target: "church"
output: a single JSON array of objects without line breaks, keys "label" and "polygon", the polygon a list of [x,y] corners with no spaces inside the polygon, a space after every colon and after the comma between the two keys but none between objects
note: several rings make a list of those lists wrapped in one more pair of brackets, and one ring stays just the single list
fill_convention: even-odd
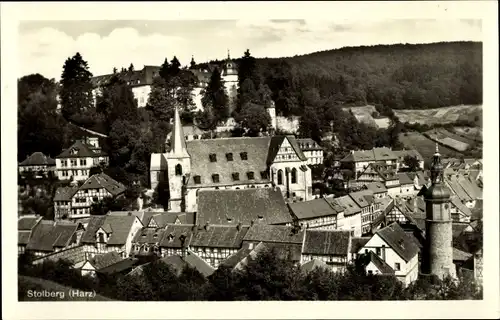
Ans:
[{"label": "church", "polygon": [[262,188],[272,188],[276,187],[280,189],[286,201],[307,201],[313,199],[311,170],[307,165],[307,158],[300,148],[294,136],[278,136],[223,138],[186,141],[178,110],[176,107],[172,133],[170,139],[170,150],[165,153],[151,154],[150,175],[151,189],[155,189],[160,181],[168,182],[170,198],[168,210],[174,212],[197,212],[198,190]]}]

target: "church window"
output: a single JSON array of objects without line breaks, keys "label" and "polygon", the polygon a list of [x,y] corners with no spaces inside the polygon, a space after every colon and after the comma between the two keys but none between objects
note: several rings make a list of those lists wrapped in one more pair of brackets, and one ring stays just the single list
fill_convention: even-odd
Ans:
[{"label": "church window", "polygon": [[234,181],[238,181],[239,179],[239,173],[234,173],[233,172],[232,177]]},{"label": "church window", "polygon": [[194,180],[195,184],[200,184],[201,182],[201,177],[200,175],[196,175],[195,177],[194,175]]},{"label": "church window", "polygon": [[247,153],[248,152],[241,152],[240,155],[241,159],[244,160],[248,160]]},{"label": "church window", "polygon": [[212,177],[212,179],[214,183],[218,183],[219,181],[219,175],[217,174],[213,174]]},{"label": "church window", "polygon": [[248,172],[247,171],[247,176],[249,180],[253,180],[254,178],[254,172],[250,172],[252,171]]},{"label": "church window", "polygon": [[296,184],[297,182],[297,172],[296,168],[293,168],[291,172],[291,182],[292,184]]},{"label": "church window", "polygon": [[178,163],[175,167],[175,175],[182,175],[182,166],[179,164]]},{"label": "church window", "polygon": [[283,183],[283,171],[280,169],[277,174],[277,181],[278,185],[282,185]]},{"label": "church window", "polygon": [[216,154],[212,154],[214,153],[210,154],[209,153],[210,162],[215,162],[217,161],[216,156]]},{"label": "church window", "polygon": [[226,157],[227,161],[233,161],[233,154],[231,153],[226,153]]},{"label": "church window", "polygon": [[264,179],[268,179],[268,172],[266,171],[262,171],[261,173],[260,171],[261,178]]}]

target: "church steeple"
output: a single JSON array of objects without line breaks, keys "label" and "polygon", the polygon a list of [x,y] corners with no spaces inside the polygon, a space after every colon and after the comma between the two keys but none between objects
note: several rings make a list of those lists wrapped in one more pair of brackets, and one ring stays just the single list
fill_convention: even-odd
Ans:
[{"label": "church steeple", "polygon": [[187,157],[189,156],[187,152],[186,143],[179,112],[178,108],[176,105],[174,115],[174,122],[172,130],[171,138],[170,143],[171,141],[171,149],[169,153],[169,157]]},{"label": "church steeple", "polygon": [[227,56],[227,60],[231,60],[230,55],[230,51],[231,50],[227,49],[228,55]]},{"label": "church steeple", "polygon": [[433,184],[440,183],[442,182],[443,178],[443,167],[441,161],[441,156],[439,152],[439,147],[437,141],[436,143],[436,151],[433,157],[433,159],[431,169],[431,180]]}]

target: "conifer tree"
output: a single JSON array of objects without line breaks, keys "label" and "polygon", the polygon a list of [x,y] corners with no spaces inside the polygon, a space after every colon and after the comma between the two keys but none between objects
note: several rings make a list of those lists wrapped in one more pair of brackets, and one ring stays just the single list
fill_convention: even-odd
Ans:
[{"label": "conifer tree", "polygon": [[228,97],[225,91],[224,84],[222,79],[221,74],[217,67],[212,74],[210,80],[202,98],[202,104],[204,109],[211,109],[214,116],[218,122],[227,120],[229,116],[228,101]]}]

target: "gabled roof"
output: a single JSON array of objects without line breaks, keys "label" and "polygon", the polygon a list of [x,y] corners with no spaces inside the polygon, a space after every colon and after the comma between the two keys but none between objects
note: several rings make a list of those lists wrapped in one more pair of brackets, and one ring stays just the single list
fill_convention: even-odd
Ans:
[{"label": "gabled roof", "polygon": [[107,155],[103,152],[96,153],[92,146],[84,143],[80,140],[78,140],[74,143],[55,158],[78,158],[97,157],[104,156]]},{"label": "gabled roof", "polygon": [[235,253],[231,255],[221,263],[221,266],[230,267],[228,268],[233,268],[241,261],[248,256],[253,249],[250,249],[249,245],[247,244],[248,245],[243,244],[241,248]]},{"label": "gabled roof", "polygon": [[413,185],[414,183],[413,179],[410,178],[407,173],[403,172],[399,172],[401,173],[397,173],[398,177],[399,177],[399,181],[401,185]]},{"label": "gabled roof", "polygon": [[372,162],[367,165],[367,166],[360,175],[361,176],[364,174],[377,174],[384,181],[394,180],[398,180],[399,178],[397,174],[395,169],[388,165],[379,163]]},{"label": "gabled roof", "polygon": [[181,236],[185,236],[184,248],[190,245],[191,239],[193,235],[197,230],[196,225],[188,225],[174,224],[172,225],[168,225],[166,229],[162,240],[160,243],[160,247],[175,248],[182,248]]},{"label": "gabled roof", "polygon": [[189,212],[163,212],[159,213],[151,212],[154,214],[149,218],[148,224],[153,220],[159,228],[163,228],[169,224],[174,224],[178,220],[182,224],[186,224],[193,225],[195,222],[195,213]]},{"label": "gabled roof", "polygon": [[393,223],[388,226],[384,228],[377,231],[376,235],[380,236],[396,253],[407,262],[411,260],[414,256],[418,254],[419,250],[418,246],[412,239],[408,237],[404,231],[399,225],[398,223]]},{"label": "gabled roof", "polygon": [[306,229],[302,252],[303,254],[326,255],[346,255],[350,253],[350,232],[342,230],[316,230]]},{"label": "gabled roof", "polygon": [[391,275],[395,274],[394,270],[383,260],[376,254],[372,251],[369,252],[370,263],[371,261],[380,272],[382,274]]},{"label": "gabled roof", "polygon": [[351,151],[352,152],[340,161],[342,162],[362,162],[377,161],[396,160],[397,158],[396,154],[390,149],[385,147],[379,148],[374,148],[370,150],[358,150],[360,151],[355,150]]},{"label": "gabled roof", "polygon": [[377,182],[372,182],[365,185],[366,188],[375,194],[379,193],[383,193],[387,192],[387,189],[383,183],[376,181]]},{"label": "gabled roof", "polygon": [[138,260],[133,258],[126,258],[119,261],[97,271],[100,273],[105,274],[112,274],[125,272],[133,269],[134,267],[138,262]]},{"label": "gabled roof", "polygon": [[32,233],[26,248],[27,250],[51,252],[57,247],[64,247],[68,245],[73,236],[76,232],[79,224],[75,223],[61,222],[55,222],[46,220],[42,220],[32,231]]},{"label": "gabled roof", "polygon": [[56,189],[53,201],[70,201],[74,194],[78,191],[78,187],[75,187],[69,186],[67,187],[59,187]]},{"label": "gabled roof", "polygon": [[45,155],[41,152],[34,152],[34,153],[27,157],[26,159],[19,163],[19,166],[55,166],[55,160],[50,157]]},{"label": "gabled roof", "polygon": [[133,215],[128,216],[110,215],[105,216],[91,216],[87,228],[82,237],[81,240],[82,243],[96,243],[96,234],[98,230],[102,227],[105,229],[110,229],[110,236],[107,243],[109,245],[121,245],[125,244],[134,222],[137,217]]},{"label": "gabled roof", "polygon": [[207,277],[214,273],[215,269],[193,252],[189,250],[186,250],[186,254],[183,258],[184,261],[191,267],[195,269],[200,272],[203,276]]},{"label": "gabled roof", "polygon": [[111,211],[107,213],[107,215],[116,216],[125,216],[132,215],[137,217],[141,222],[146,227],[150,220],[153,215],[157,214],[157,213],[153,211],[144,210],[142,211]]},{"label": "gabled roof", "polygon": [[[337,215],[338,213],[330,203],[323,198],[322,198],[301,202],[288,203],[288,206],[293,215],[299,220],[316,218],[321,217]],[[334,207],[338,209],[338,206]]]},{"label": "gabled roof", "polygon": [[122,260],[124,260],[123,259],[119,253],[114,251],[110,252],[96,255],[90,259],[89,260],[89,261],[96,270],[99,270],[105,268],[114,264]]},{"label": "gabled roof", "polygon": [[467,261],[470,257],[474,256],[472,254],[461,250],[457,248],[453,247],[453,260],[456,261]]},{"label": "gabled roof", "polygon": [[39,217],[33,216],[21,216],[18,220],[18,230],[24,230],[31,231],[42,219],[42,217],[40,215]]},{"label": "gabled roof", "polygon": [[368,237],[352,237],[351,240],[351,248],[350,252],[353,253],[358,253],[358,251],[372,238]]},{"label": "gabled roof", "polygon": [[304,231],[295,231],[294,233],[294,228],[290,226],[277,226],[261,224],[255,224],[249,228],[246,234],[243,239],[245,241],[259,242],[288,243],[302,244],[303,239]]},{"label": "gabled roof", "polygon": [[100,174],[95,174],[88,178],[79,188],[79,190],[92,189],[99,189],[103,188],[113,195],[116,196],[126,191],[126,187],[119,182],[118,182],[107,175],[103,173],[98,173]]},{"label": "gabled roof", "polygon": [[349,195],[348,195],[337,198],[324,198],[329,202],[335,202],[342,207],[343,207],[345,216],[349,216],[354,215],[358,213],[361,213],[361,209],[352,199]]},{"label": "gabled roof", "polygon": [[249,226],[242,226],[238,227],[225,225],[218,226],[210,225],[210,226],[199,228],[193,235],[189,246],[195,247],[228,248],[240,248],[244,237],[248,230]]},{"label": "gabled roof", "polygon": [[361,208],[364,208],[373,204],[374,202],[373,192],[370,190],[360,190],[362,191],[353,192],[349,193],[349,197]]},{"label": "gabled roof", "polygon": [[473,216],[472,215],[472,213],[470,209],[457,198],[459,197],[453,196],[451,198],[451,203],[461,212],[465,215],[469,217]]},{"label": "gabled roof", "polygon": [[315,259],[313,259],[301,265],[301,270],[307,273],[313,271],[313,270],[318,268],[320,269],[329,270],[330,268],[326,263],[321,260]]},{"label": "gabled roof", "polygon": [[214,224],[235,224],[250,225],[253,221],[254,223],[275,224],[282,224],[292,222],[292,218],[287,207],[282,194],[279,188],[248,188],[250,189],[230,190],[198,190],[198,202],[197,223],[203,225],[207,223]]},{"label": "gabled roof", "polygon": [[132,241],[133,243],[138,244],[159,244],[163,238],[165,234],[166,229],[157,229],[143,228],[143,229],[137,232]]},{"label": "gabled roof", "polygon": [[106,85],[113,76],[118,75],[126,82],[128,82],[129,86],[135,86],[152,85],[154,77],[158,75],[160,68],[159,66],[143,66],[145,67],[141,70],[127,71],[122,73],[102,75],[91,78],[91,82],[94,87],[102,87]]},{"label": "gabled roof", "polygon": [[310,138],[302,138],[300,139],[296,139],[298,145],[302,151],[320,150],[324,150],[323,149],[317,142]]},{"label": "gabled roof", "polygon": [[18,230],[18,245],[27,245],[29,242],[31,235],[32,230]]}]

